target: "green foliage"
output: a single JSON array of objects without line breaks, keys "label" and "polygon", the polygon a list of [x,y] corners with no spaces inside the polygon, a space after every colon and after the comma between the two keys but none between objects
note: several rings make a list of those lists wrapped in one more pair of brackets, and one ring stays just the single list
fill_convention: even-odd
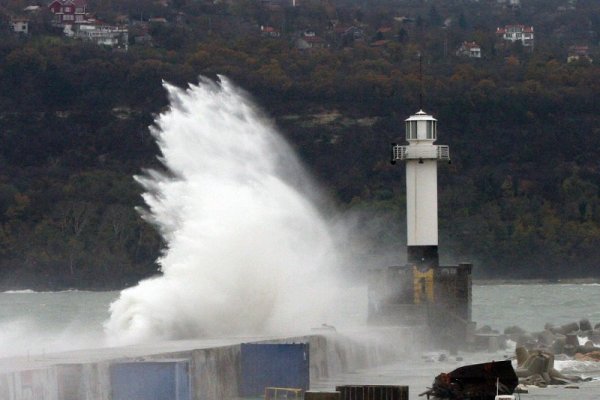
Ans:
[{"label": "green foliage", "polygon": [[[158,150],[147,130],[155,114],[167,106],[163,80],[182,86],[202,76],[226,75],[249,91],[276,120],[287,139],[341,207],[354,212],[372,251],[356,255],[370,261],[378,254],[393,254],[401,264],[398,248],[404,247],[403,168],[388,164],[389,142],[403,142],[403,119],[417,110],[421,92],[425,110],[439,118],[440,143],[452,146],[453,165],[440,167],[440,243],[447,262],[474,260],[479,276],[543,277],[598,276],[600,251],[600,211],[597,151],[600,146],[600,67],[597,62],[566,63],[566,50],[572,44],[589,44],[593,55],[599,51],[589,35],[600,27],[600,6],[594,2],[577,2],[577,10],[556,11],[561,1],[525,1],[518,15],[493,2],[338,2],[303,1],[298,8],[274,7],[253,1],[211,3],[177,0],[169,8],[151,0],[97,1],[89,3],[107,22],[124,13],[137,21],[164,16],[168,22],[149,26],[153,46],[132,44],[127,54],[54,35],[48,13],[33,17],[31,37],[18,37],[2,29],[0,44],[0,280],[3,287],[100,288],[123,287],[155,272],[162,239],[133,209],[141,204],[139,189],[131,177],[145,167],[155,167]],[[499,46],[495,27],[517,22],[535,26],[536,46],[532,54],[520,46]],[[294,39],[307,28],[326,40],[329,47],[302,51],[295,48]],[[483,58],[476,60],[456,57],[454,51],[464,40],[475,40],[482,46]],[[7,17],[21,11],[26,3],[0,1],[0,14]],[[259,25],[274,26],[282,32],[282,37],[260,37]],[[359,35],[340,36],[334,25],[359,29]],[[369,44],[372,37],[387,41],[376,48]],[[422,54],[424,76],[420,79],[418,53]],[[183,13],[183,22],[175,22],[178,11]],[[389,26],[391,34],[378,30]]]}]

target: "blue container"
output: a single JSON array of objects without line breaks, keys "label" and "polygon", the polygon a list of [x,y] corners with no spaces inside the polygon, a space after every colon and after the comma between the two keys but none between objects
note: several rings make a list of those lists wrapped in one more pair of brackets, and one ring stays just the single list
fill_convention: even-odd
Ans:
[{"label": "blue container", "polygon": [[155,360],[151,361],[114,363],[110,367],[110,375],[112,400],[191,400],[191,396],[189,372],[189,364],[187,360]]},{"label": "blue container", "polygon": [[309,390],[309,343],[299,344],[241,344],[241,373],[240,396],[244,397],[263,396],[265,387],[274,387],[297,388],[305,390]]}]

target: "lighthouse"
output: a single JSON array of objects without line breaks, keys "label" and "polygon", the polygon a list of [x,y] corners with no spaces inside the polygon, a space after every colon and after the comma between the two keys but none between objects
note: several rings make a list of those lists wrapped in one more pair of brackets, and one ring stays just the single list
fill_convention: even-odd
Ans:
[{"label": "lighthouse", "polygon": [[405,120],[406,145],[392,144],[391,162],[404,161],[406,166],[407,263],[368,270],[368,323],[376,325],[427,325],[433,338],[440,343],[456,343],[466,341],[473,327],[471,319],[471,264],[464,262],[452,265],[440,265],[438,253],[438,220],[437,165],[439,161],[450,162],[449,146],[437,144],[437,119],[421,110]]},{"label": "lighthouse", "polygon": [[406,161],[407,258],[408,264],[417,267],[421,272],[439,266],[438,245],[438,215],[437,192],[437,161],[450,161],[449,146],[433,144],[437,139],[437,120],[430,115],[421,110],[405,120],[405,128],[407,145],[392,145],[392,163],[399,161]]}]

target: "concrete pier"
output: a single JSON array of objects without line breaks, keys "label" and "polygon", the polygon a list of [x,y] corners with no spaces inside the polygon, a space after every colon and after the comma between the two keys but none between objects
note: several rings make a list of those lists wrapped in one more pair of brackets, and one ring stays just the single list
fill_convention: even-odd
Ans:
[{"label": "concrete pier", "polygon": [[190,387],[189,398],[195,400],[222,400],[239,398],[241,380],[240,371],[241,343],[289,344],[294,343],[308,343],[310,356],[309,372],[311,382],[322,381],[334,376],[358,369],[370,368],[400,359],[416,349],[415,344],[419,341],[421,329],[417,327],[391,327],[378,329],[360,330],[343,334],[335,332],[321,333],[292,337],[247,337],[165,342],[156,344],[113,348],[103,348],[70,352],[0,359],[0,398],[10,400],[114,400],[110,376],[111,365],[128,362],[139,362],[176,360],[185,363],[188,368]]}]

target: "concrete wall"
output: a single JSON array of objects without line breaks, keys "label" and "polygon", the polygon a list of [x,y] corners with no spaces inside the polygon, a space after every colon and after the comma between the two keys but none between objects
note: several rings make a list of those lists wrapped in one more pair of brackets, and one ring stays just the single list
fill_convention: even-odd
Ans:
[{"label": "concrete wall", "polygon": [[[111,400],[111,387],[109,370],[111,362],[134,361],[147,361],[165,359],[187,359],[191,363],[189,368],[192,398],[196,400],[225,400],[238,398],[241,366],[241,345],[235,345],[150,355],[134,359],[117,359],[103,362],[63,364],[40,370],[16,372],[0,375],[0,400]],[[418,328],[397,327],[391,328],[373,329],[344,334],[332,332],[265,341],[260,343],[309,343],[310,359],[310,377],[311,381],[329,378],[345,372],[372,367],[401,359],[414,350],[421,337],[421,333]]]}]

